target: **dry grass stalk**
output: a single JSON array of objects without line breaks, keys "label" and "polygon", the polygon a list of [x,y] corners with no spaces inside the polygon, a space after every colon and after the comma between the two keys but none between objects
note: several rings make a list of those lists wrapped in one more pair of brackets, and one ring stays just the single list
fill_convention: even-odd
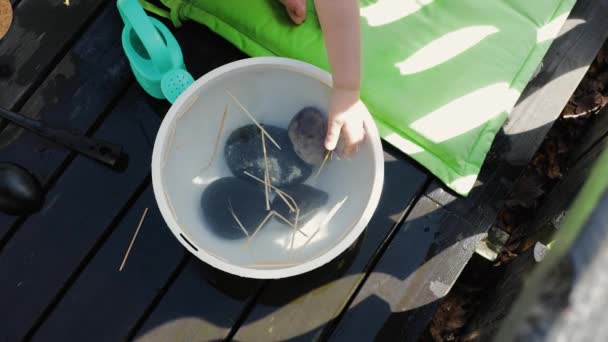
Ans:
[{"label": "dry grass stalk", "polygon": [[254,232],[250,237],[248,241],[248,244],[254,238],[257,233],[267,222],[270,218],[274,216],[283,221],[289,226],[297,230],[298,232],[308,238],[308,234],[298,229],[297,226],[290,222],[289,220],[279,213],[273,210],[269,212],[267,216],[262,221],[258,226]]},{"label": "dry grass stalk", "polygon": [[[270,185],[277,194],[284,202],[289,208],[291,212],[296,212],[295,220],[293,224],[291,222],[275,211],[273,211],[275,215],[280,218],[290,226],[293,230],[290,246],[289,250],[292,251],[295,238],[295,233],[299,232],[307,237],[309,236],[298,228],[299,215],[300,211],[295,200],[291,196],[279,189],[271,185]],[[245,170],[245,174],[251,177],[260,182],[262,181]],[[293,207],[290,203],[290,200],[293,204]]]},{"label": "dry grass stalk", "polygon": [[265,136],[262,131],[261,137],[263,153],[264,163],[264,186],[265,192],[266,210],[268,211],[270,210],[269,187],[270,180],[269,177],[269,171],[268,166],[267,153],[265,143]]},{"label": "dry grass stalk", "polygon": [[230,199],[229,200],[229,209],[233,217],[239,226],[239,227],[244,233],[248,238],[249,236],[249,234],[240,220],[235,213],[232,205]]},{"label": "dry grass stalk", "polygon": [[315,237],[324,226],[326,226],[333,217],[348,199],[347,195],[343,200],[337,203],[330,211],[315,231],[303,245],[302,247],[303,247],[307,246],[310,241]]},{"label": "dry grass stalk", "polygon": [[[284,222],[290,227],[295,227],[295,225],[282,215],[275,211],[272,211],[273,215]],[[308,235],[302,231],[300,231],[300,233],[307,237],[308,237]]]},{"label": "dry grass stalk", "polygon": [[298,232],[306,237],[309,235],[299,229],[286,218],[282,215],[279,213],[275,211],[270,211],[267,215],[248,238],[246,245],[248,245],[252,242],[254,238],[261,229],[267,223],[270,218],[275,217],[283,221],[289,226],[293,228]]},{"label": "dry grass stalk", "polygon": [[178,221],[178,217],[176,214],[175,210],[169,197],[165,190],[164,193],[165,199],[170,211],[172,214],[175,220]]},{"label": "dry grass stalk", "polygon": [[[223,261],[227,263],[231,263],[227,259],[215,253],[208,250],[205,251],[205,252],[218,259]],[[188,238],[188,239],[192,240],[189,238]]]},{"label": "dry grass stalk", "polygon": [[328,159],[333,160],[333,151],[326,150],[323,161],[322,162],[314,177],[312,178],[315,180],[317,179],[321,172]]},{"label": "dry grass stalk", "polygon": [[296,234],[296,230],[295,227],[291,235],[289,250],[288,256],[291,260],[292,254],[292,253],[295,241]]},{"label": "dry grass stalk", "polygon": [[250,237],[248,238],[247,243],[249,245],[260,230],[273,215],[274,212],[272,211],[267,214],[267,215],[262,221],[256,228]]},{"label": "dry grass stalk", "polygon": [[[294,231],[293,231],[289,249],[289,257],[291,257],[291,252],[293,249],[294,244],[295,240],[295,235],[296,231],[299,231],[298,225],[299,217],[299,207],[296,212],[296,215],[294,223]],[[304,235],[308,237],[308,235],[307,235],[302,232]]]},{"label": "dry grass stalk", "polygon": [[302,263],[286,262],[257,262],[253,264],[245,266],[246,267],[263,267],[268,268],[277,267],[281,267],[296,266],[301,264]]},{"label": "dry grass stalk", "polygon": [[209,168],[215,160],[216,159],[219,145],[225,122],[226,116],[227,118],[227,113],[228,105],[226,105],[224,112],[222,116],[218,132],[216,139],[212,156],[210,160],[206,166],[201,169],[201,173]]},{"label": "dry grass stalk", "polygon": [[133,245],[135,241],[139,231],[143,223],[148,211],[148,208],[146,207],[143,213],[137,226],[133,236],[124,256],[120,266],[119,271],[120,273],[123,269],[125,265]]},{"label": "dry grass stalk", "polygon": [[[279,191],[276,191],[278,195],[284,202],[289,207],[290,211],[291,212],[295,212],[293,211],[299,212],[299,209],[297,208],[297,204],[293,198],[286,193],[277,189]],[[293,204],[294,205],[290,205],[290,200]]]},{"label": "dry grass stalk", "polygon": [[270,141],[280,150],[281,148],[278,144],[263,127],[253,116],[240,102],[234,95],[227,90],[226,91],[228,94],[235,102],[249,117],[254,123],[263,133],[263,134],[267,136]]},{"label": "dry grass stalk", "polygon": [[181,109],[176,115],[176,121],[180,120],[183,115],[188,112],[193,105],[199,97],[199,94],[195,94],[186,99],[186,100],[183,107]]},{"label": "dry grass stalk", "polygon": [[[289,195],[271,184],[268,184],[268,186],[277,193],[282,200],[286,203],[290,210],[290,212],[295,212],[293,211],[299,212],[299,209],[295,200]],[[267,183],[247,171],[244,171],[244,175],[245,174],[261,183],[266,184],[267,184]]]},{"label": "dry grass stalk", "polygon": [[175,123],[174,123],[170,125],[169,132],[167,137],[167,141],[168,141],[165,147],[163,154],[162,153],[161,169],[164,169],[166,165],[167,161],[167,157],[169,153],[173,146],[174,140],[174,136],[176,128],[176,127]]}]

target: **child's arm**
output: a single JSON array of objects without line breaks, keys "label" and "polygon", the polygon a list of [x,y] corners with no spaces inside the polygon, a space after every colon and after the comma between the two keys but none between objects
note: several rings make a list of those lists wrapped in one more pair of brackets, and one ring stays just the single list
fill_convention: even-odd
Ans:
[{"label": "child's arm", "polygon": [[359,143],[363,141],[365,134],[363,118],[367,110],[359,100],[359,92],[361,73],[361,50],[358,0],[315,0],[316,8],[323,32],[332,74],[334,87],[331,100],[329,118],[329,125],[325,145],[328,150],[333,150],[336,146],[341,133],[344,144],[343,154],[348,155],[356,151]]}]

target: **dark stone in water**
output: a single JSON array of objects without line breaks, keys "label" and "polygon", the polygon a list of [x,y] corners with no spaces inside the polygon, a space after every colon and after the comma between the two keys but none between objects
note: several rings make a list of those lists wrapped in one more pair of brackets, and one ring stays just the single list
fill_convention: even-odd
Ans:
[{"label": "dark stone in water", "polygon": [[[314,216],[318,211],[320,209],[327,204],[329,197],[327,193],[305,184],[300,184],[288,187],[280,190],[282,190],[293,198],[297,204],[300,211],[298,222],[299,226],[304,224]],[[279,196],[276,196],[272,203],[272,209],[279,213],[292,222],[294,222],[296,215],[295,211],[291,213],[289,208]]]},{"label": "dark stone in water", "polygon": [[327,118],[317,109],[313,107],[306,107],[298,112],[292,119],[288,127],[288,134],[297,155],[306,162],[313,165],[318,165],[322,163],[326,151],[324,144],[327,128]]},{"label": "dark stone in water", "polygon": [[[295,152],[286,130],[275,126],[264,125],[265,129],[281,148],[280,150],[265,136],[269,174],[272,185],[279,187],[300,183],[306,180],[312,172],[312,167],[299,158]],[[227,141],[225,148],[225,157],[228,167],[235,176],[253,182],[257,182],[243,172],[247,171],[263,181],[265,168],[261,137],[261,130],[254,124],[239,128],[232,132]]]},{"label": "dark stone in water", "polygon": [[210,226],[218,236],[228,239],[238,239],[246,237],[245,233],[241,229],[231,213],[230,208],[231,204],[234,212],[249,234],[252,234],[255,229],[267,214],[265,207],[265,195],[263,186],[259,186],[235,177],[227,177],[219,179],[208,185],[203,193],[201,203],[204,216]]}]

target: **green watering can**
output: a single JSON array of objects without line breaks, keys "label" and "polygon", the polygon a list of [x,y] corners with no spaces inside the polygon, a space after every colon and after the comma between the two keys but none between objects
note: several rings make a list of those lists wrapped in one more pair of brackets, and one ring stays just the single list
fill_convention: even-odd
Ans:
[{"label": "green watering can", "polygon": [[152,96],[159,99],[166,99],[172,104],[184,90],[194,82],[193,77],[186,70],[181,49],[178,43],[166,26],[156,19],[148,16],[137,0],[118,0],[117,5],[120,15],[125,24],[122,34],[122,45],[136,79],[145,91]]}]

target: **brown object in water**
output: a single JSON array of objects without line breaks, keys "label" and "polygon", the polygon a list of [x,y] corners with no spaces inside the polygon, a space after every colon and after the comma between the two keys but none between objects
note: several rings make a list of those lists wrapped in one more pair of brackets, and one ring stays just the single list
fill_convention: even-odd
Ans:
[{"label": "brown object in water", "polygon": [[220,125],[218,131],[218,132],[214,146],[213,153],[208,163],[201,171],[201,173],[207,170],[213,163],[216,158],[219,144],[223,130],[227,113],[228,105],[226,105],[225,109],[221,118]]},{"label": "brown object in water", "polygon": [[8,31],[12,22],[13,17],[13,13],[11,5],[9,0],[0,0],[0,40],[4,37]]}]

